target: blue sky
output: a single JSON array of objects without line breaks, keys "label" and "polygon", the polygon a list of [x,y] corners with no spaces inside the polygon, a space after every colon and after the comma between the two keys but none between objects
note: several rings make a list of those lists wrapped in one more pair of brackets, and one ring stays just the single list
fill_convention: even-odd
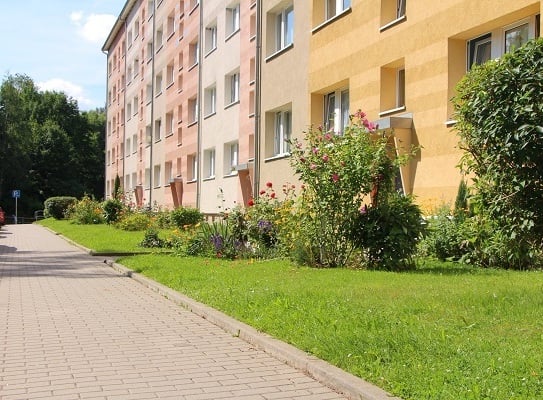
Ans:
[{"label": "blue sky", "polygon": [[101,52],[102,46],[126,0],[17,0],[15,1],[2,1],[0,13],[0,71],[3,81],[7,74],[24,74],[30,77],[41,89],[61,91],[77,100],[80,110],[89,110],[104,106],[106,95],[106,55]]}]

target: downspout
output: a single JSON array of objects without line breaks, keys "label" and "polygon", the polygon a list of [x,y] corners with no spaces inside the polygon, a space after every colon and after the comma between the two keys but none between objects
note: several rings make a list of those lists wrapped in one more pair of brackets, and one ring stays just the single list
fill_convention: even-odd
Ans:
[{"label": "downspout", "polygon": [[[125,183],[126,183],[125,178],[125,172],[126,164],[125,166],[126,155],[127,149],[124,147],[126,143],[126,124],[127,120],[126,111],[126,91],[127,93],[126,86],[127,66],[127,62],[128,54],[127,56],[128,49],[125,43],[125,47],[124,62],[125,68],[123,98],[123,107],[124,109],[122,114],[124,115],[123,128],[123,138],[122,147],[124,151],[123,157],[122,170],[122,187],[124,188],[124,192],[126,192]],[[124,25],[125,30],[124,33],[125,36],[124,40],[126,40],[127,22],[125,18]]]},{"label": "downspout", "polygon": [[201,188],[202,184],[201,173],[201,167],[202,159],[201,161],[202,141],[202,117],[203,113],[202,108],[202,87],[203,83],[202,74],[203,65],[202,67],[203,58],[201,44],[202,46],[203,30],[203,6],[204,0],[200,0],[199,5],[199,27],[198,50],[198,83],[197,104],[198,112],[197,137],[196,174],[197,181],[196,184],[196,208],[200,209],[201,197]]},{"label": "downspout", "polygon": [[104,200],[106,199],[108,194],[107,191],[107,174],[108,170],[107,165],[107,155],[108,137],[107,126],[109,107],[108,97],[109,81],[109,55],[108,51],[102,50],[102,53],[106,55],[106,78],[105,99],[106,99],[105,103],[106,125],[105,129],[104,146],[105,144],[104,153]]},{"label": "downspout", "polygon": [[154,121],[155,87],[155,48],[156,40],[155,23],[156,11],[155,2],[153,2],[152,29],[152,41],[151,52],[152,50],[151,58],[151,108],[150,112],[151,128],[150,148],[149,163],[149,171],[150,169],[149,178],[149,208],[153,207],[152,206],[153,182],[153,176],[154,172],[153,161],[154,133],[155,126]]},{"label": "downspout", "polygon": [[259,194],[260,180],[260,172],[261,168],[260,164],[261,160],[261,78],[262,70],[261,66],[262,58],[262,0],[257,0],[256,7],[256,58],[255,62],[256,66],[255,75],[256,73],[255,102],[255,127],[254,150],[254,172],[253,193],[253,197],[257,198]]}]

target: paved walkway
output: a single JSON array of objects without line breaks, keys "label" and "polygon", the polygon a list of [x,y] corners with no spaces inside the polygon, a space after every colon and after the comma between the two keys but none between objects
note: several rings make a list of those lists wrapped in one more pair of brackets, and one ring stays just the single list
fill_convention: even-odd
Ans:
[{"label": "paved walkway", "polygon": [[1,400],[18,399],[225,399],[337,399],[344,398],[325,386],[226,332],[204,319],[184,309],[129,278],[121,276],[98,259],[92,257],[41,227],[34,225],[11,225],[0,229],[0,396]]}]

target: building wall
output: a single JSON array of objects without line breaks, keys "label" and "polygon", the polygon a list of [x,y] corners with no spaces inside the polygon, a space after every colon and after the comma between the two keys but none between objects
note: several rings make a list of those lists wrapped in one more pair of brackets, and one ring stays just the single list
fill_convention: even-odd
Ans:
[{"label": "building wall", "polygon": [[[518,29],[531,38],[540,35],[541,0],[445,0],[438,2],[427,0],[351,0],[350,5],[338,0],[291,0],[173,1],[128,0],[103,49],[108,52],[108,95],[105,194],[110,196],[117,173],[129,194],[139,187],[148,206],[154,203],[170,208],[180,204],[198,206],[205,212],[214,213],[249,201],[268,181],[277,185],[296,181],[289,163],[288,146],[284,139],[299,137],[313,124],[340,132],[349,113],[361,109],[382,128],[394,129],[396,147],[400,152],[410,145],[421,146],[418,156],[399,171],[403,190],[416,195],[419,202],[429,207],[454,200],[461,177],[457,165],[461,156],[457,143],[451,98],[456,84],[466,72],[470,61],[482,54],[489,58],[499,57],[506,49],[505,36]],[[232,77],[238,73],[239,97],[231,98]],[[233,28],[233,10],[239,6],[239,23]],[[210,172],[211,153],[215,170]],[[405,9],[397,9],[398,2],[405,4]]]}]

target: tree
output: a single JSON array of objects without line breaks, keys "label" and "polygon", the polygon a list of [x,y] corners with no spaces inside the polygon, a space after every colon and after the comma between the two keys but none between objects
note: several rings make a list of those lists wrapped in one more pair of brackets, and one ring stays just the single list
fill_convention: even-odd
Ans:
[{"label": "tree", "polygon": [[40,92],[29,77],[22,75],[11,75],[6,77],[0,88],[0,166],[0,203],[9,215],[12,211],[11,189],[21,189],[23,194],[19,203],[19,214],[31,216],[33,211],[43,207],[43,202],[47,197],[61,195],[80,197],[86,194],[96,197],[103,197],[105,114],[104,109],[80,113],[76,101],[59,92]]},{"label": "tree", "polygon": [[454,103],[461,149],[465,151],[462,161],[462,168],[472,176],[478,204],[488,222],[494,225],[495,233],[494,238],[500,238],[504,256],[499,259],[507,267],[525,268],[531,265],[539,254],[543,239],[543,97],[543,38],[532,41],[501,58],[473,68],[458,85]]}]

